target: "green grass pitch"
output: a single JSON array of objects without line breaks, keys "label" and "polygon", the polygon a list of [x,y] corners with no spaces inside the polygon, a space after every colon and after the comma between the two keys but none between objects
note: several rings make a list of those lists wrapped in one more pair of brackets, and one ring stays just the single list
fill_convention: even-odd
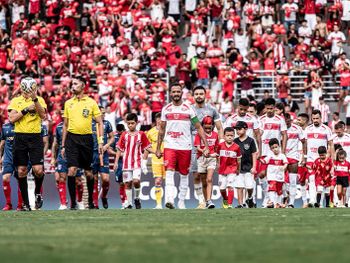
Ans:
[{"label": "green grass pitch", "polygon": [[350,209],[234,209],[230,210],[217,209],[213,210],[131,210],[59,211],[5,212],[0,213],[0,263],[30,262],[82,262],[86,263],[95,262],[101,263],[118,262],[224,262],[329,262],[349,262],[350,230]]}]

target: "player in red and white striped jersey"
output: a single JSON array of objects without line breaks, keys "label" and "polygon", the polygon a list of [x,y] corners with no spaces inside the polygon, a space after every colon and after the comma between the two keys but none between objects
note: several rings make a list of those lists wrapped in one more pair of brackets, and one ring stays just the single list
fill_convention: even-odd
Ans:
[{"label": "player in red and white striped jersey", "polygon": [[[269,142],[272,138],[276,138],[280,143],[281,147],[281,151],[284,155],[285,151],[287,142],[287,129],[286,124],[284,118],[275,114],[275,107],[276,103],[273,98],[268,98],[265,102],[265,114],[259,118],[261,133],[262,131],[261,140],[261,145],[259,145],[260,155],[262,158],[272,153],[269,146]],[[258,162],[257,172],[260,178],[264,178],[266,173],[267,165],[261,162]],[[267,196],[268,188],[266,182],[266,178],[261,181],[264,194],[263,206],[265,206],[268,200]]]},{"label": "player in red and white striped jersey", "polygon": [[[285,119],[287,127],[287,137],[286,156],[288,160],[289,185],[289,202],[288,206],[294,209],[294,204],[296,193],[297,187],[298,165],[299,161],[304,161],[304,154],[306,154],[306,145],[305,140],[304,133],[302,129],[299,125],[293,124],[290,114],[286,113],[285,115]],[[299,145],[301,141],[303,150],[302,152],[302,156],[300,156]]]},{"label": "player in red and white striped jersey", "polygon": [[165,188],[166,192],[166,207],[172,209],[174,208],[174,196],[173,192],[175,171],[180,172],[180,183],[178,208],[185,209],[185,199],[188,188],[189,180],[188,176],[191,160],[191,154],[193,146],[193,142],[191,130],[191,124],[195,127],[204,144],[203,155],[208,158],[209,152],[205,133],[192,106],[182,101],[182,97],[183,93],[182,88],[179,84],[173,84],[170,89],[170,95],[172,102],[167,105],[162,109],[161,118],[161,122],[159,130],[156,155],[159,159],[162,155],[161,150],[161,145],[164,138],[164,158],[166,173],[166,184]]},{"label": "player in red and white striped jersey", "polygon": [[226,119],[224,126],[224,128],[228,127],[232,127],[234,128],[237,122],[241,121],[245,122],[248,126],[247,133],[248,136],[256,139],[257,145],[261,145],[261,139],[259,127],[259,123],[256,117],[248,113],[247,113],[249,106],[249,100],[245,98],[243,98],[239,100],[239,104],[236,115],[234,114]]},{"label": "player in red and white striped jersey", "polygon": [[[318,148],[321,146],[326,146],[328,153],[332,158],[334,155],[334,148],[331,129],[327,125],[322,124],[321,119],[321,112],[318,110],[313,110],[312,115],[312,120],[313,124],[309,125],[305,130],[305,137],[307,141],[307,161],[306,166],[310,172],[312,167],[313,162],[318,158]],[[311,171],[308,175],[309,191],[309,195],[310,199],[309,202],[309,206],[312,207],[316,202],[316,193],[315,176]]]},{"label": "player in red and white striped jersey", "polygon": [[127,200],[128,204],[125,206],[128,208],[132,208],[132,186],[134,187],[135,193],[135,198],[134,200],[136,209],[141,209],[141,202],[139,197],[140,191],[141,167],[141,159],[142,153],[146,150],[149,152],[154,153],[150,143],[145,133],[141,131],[137,131],[136,128],[138,120],[137,115],[133,113],[129,113],[126,118],[126,121],[129,131],[123,132],[118,142],[117,147],[117,152],[114,165],[115,172],[118,168],[118,160],[123,152],[123,182],[125,183]]},{"label": "player in red and white striped jersey", "polygon": [[345,123],[342,121],[340,121],[334,126],[335,130],[335,134],[333,134],[333,143],[334,145],[338,144],[342,146],[342,148],[347,154],[347,160],[350,161],[350,134],[346,133],[345,132]]}]

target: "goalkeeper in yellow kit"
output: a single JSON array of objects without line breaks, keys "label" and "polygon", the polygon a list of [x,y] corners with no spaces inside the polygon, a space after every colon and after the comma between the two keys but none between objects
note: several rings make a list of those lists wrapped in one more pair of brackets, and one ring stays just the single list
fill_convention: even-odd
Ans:
[{"label": "goalkeeper in yellow kit", "polygon": [[[165,177],[165,169],[164,164],[163,157],[159,159],[155,156],[157,155],[152,154],[152,168],[153,176],[155,179],[155,189],[156,205],[155,209],[162,209],[162,197],[163,195],[162,182]],[[146,134],[148,139],[151,143],[154,150],[156,150],[157,146],[158,133],[159,131],[160,117],[161,117],[160,113],[156,113],[155,118],[156,126],[149,130]],[[146,150],[144,156],[144,164],[143,166],[147,172],[146,166],[148,154]],[[163,144],[162,146],[162,153],[163,151]]]}]

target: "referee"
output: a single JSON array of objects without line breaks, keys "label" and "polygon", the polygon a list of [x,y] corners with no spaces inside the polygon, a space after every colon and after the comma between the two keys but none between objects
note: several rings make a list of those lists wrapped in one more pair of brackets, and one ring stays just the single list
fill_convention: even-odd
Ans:
[{"label": "referee", "polygon": [[31,211],[29,203],[28,192],[27,175],[28,171],[27,167],[30,160],[35,177],[36,189],[40,189],[35,192],[35,205],[36,209],[41,208],[43,201],[40,191],[41,189],[44,177],[44,146],[41,132],[42,126],[42,122],[46,117],[46,111],[47,107],[43,98],[37,95],[37,89],[35,88],[28,93],[23,91],[21,95],[12,99],[8,107],[9,117],[9,121],[14,124],[14,132],[15,132],[13,148],[13,162],[18,172],[18,182],[23,201],[23,211]]},{"label": "referee", "polygon": [[89,197],[89,208],[94,209],[95,207],[93,203],[93,194],[94,180],[92,172],[93,150],[92,123],[93,117],[98,125],[99,136],[98,139],[98,150],[100,155],[102,153],[103,137],[103,124],[100,110],[96,102],[91,98],[84,94],[84,90],[86,83],[82,77],[77,77],[72,80],[71,86],[74,97],[65,102],[64,109],[64,122],[62,134],[62,148],[61,155],[67,160],[68,172],[68,187],[71,200],[71,209],[74,210],[77,208],[76,197],[75,176],[78,168],[84,169],[87,180],[87,184]]}]

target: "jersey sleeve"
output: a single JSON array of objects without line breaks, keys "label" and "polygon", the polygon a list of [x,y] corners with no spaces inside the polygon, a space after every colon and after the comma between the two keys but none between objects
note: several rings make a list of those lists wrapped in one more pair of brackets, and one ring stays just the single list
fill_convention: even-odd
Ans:
[{"label": "jersey sleeve", "polygon": [[142,151],[143,151],[151,146],[151,144],[146,135],[144,132],[141,132],[141,147]]},{"label": "jersey sleeve", "polygon": [[253,129],[255,130],[260,128],[260,126],[257,118],[255,117],[253,117]]},{"label": "jersey sleeve", "polygon": [[198,121],[199,123],[199,120],[196,114],[194,109],[192,108],[194,107],[190,107],[190,114],[189,112],[190,116],[191,122],[193,125],[197,123]]},{"label": "jersey sleeve", "polygon": [[0,141],[5,140],[3,127],[0,132]]},{"label": "jersey sleeve", "polygon": [[327,129],[327,141],[332,141],[333,139],[333,135],[331,130],[328,126]]},{"label": "jersey sleeve", "polygon": [[194,142],[194,146],[200,146],[201,142],[201,139],[199,135],[197,133],[195,136]]},{"label": "jersey sleeve", "polygon": [[230,117],[228,117],[224,123],[224,128],[223,126],[224,129],[228,127],[232,127],[232,118]]},{"label": "jersey sleeve", "polygon": [[287,129],[287,127],[284,119],[281,119],[281,131],[286,131]]},{"label": "jersey sleeve", "polygon": [[123,132],[119,140],[116,145],[116,148],[120,150],[121,151],[125,151],[125,132]]},{"label": "jersey sleeve", "polygon": [[165,112],[165,108],[163,108],[161,112],[161,121],[167,122],[165,121],[167,121]]},{"label": "jersey sleeve", "polygon": [[11,100],[11,101],[8,107],[8,111],[15,110],[18,112],[19,111],[18,104],[16,99],[15,99]]},{"label": "jersey sleeve", "polygon": [[96,102],[94,101],[93,100],[92,111],[92,116],[96,118],[97,117],[101,116],[101,112]]},{"label": "jersey sleeve", "polygon": [[65,102],[64,108],[64,112],[63,117],[65,118],[69,118],[69,114],[68,107],[69,109],[68,104],[68,102]]},{"label": "jersey sleeve", "polygon": [[113,130],[111,123],[108,121],[107,120],[106,133],[108,134],[114,131]]},{"label": "jersey sleeve", "polygon": [[47,109],[47,105],[45,101],[42,97],[38,97],[39,102],[41,106],[45,109]]},{"label": "jersey sleeve", "polygon": [[221,121],[221,119],[219,114],[217,110],[217,108],[216,110],[213,106],[213,118],[214,122]]}]

